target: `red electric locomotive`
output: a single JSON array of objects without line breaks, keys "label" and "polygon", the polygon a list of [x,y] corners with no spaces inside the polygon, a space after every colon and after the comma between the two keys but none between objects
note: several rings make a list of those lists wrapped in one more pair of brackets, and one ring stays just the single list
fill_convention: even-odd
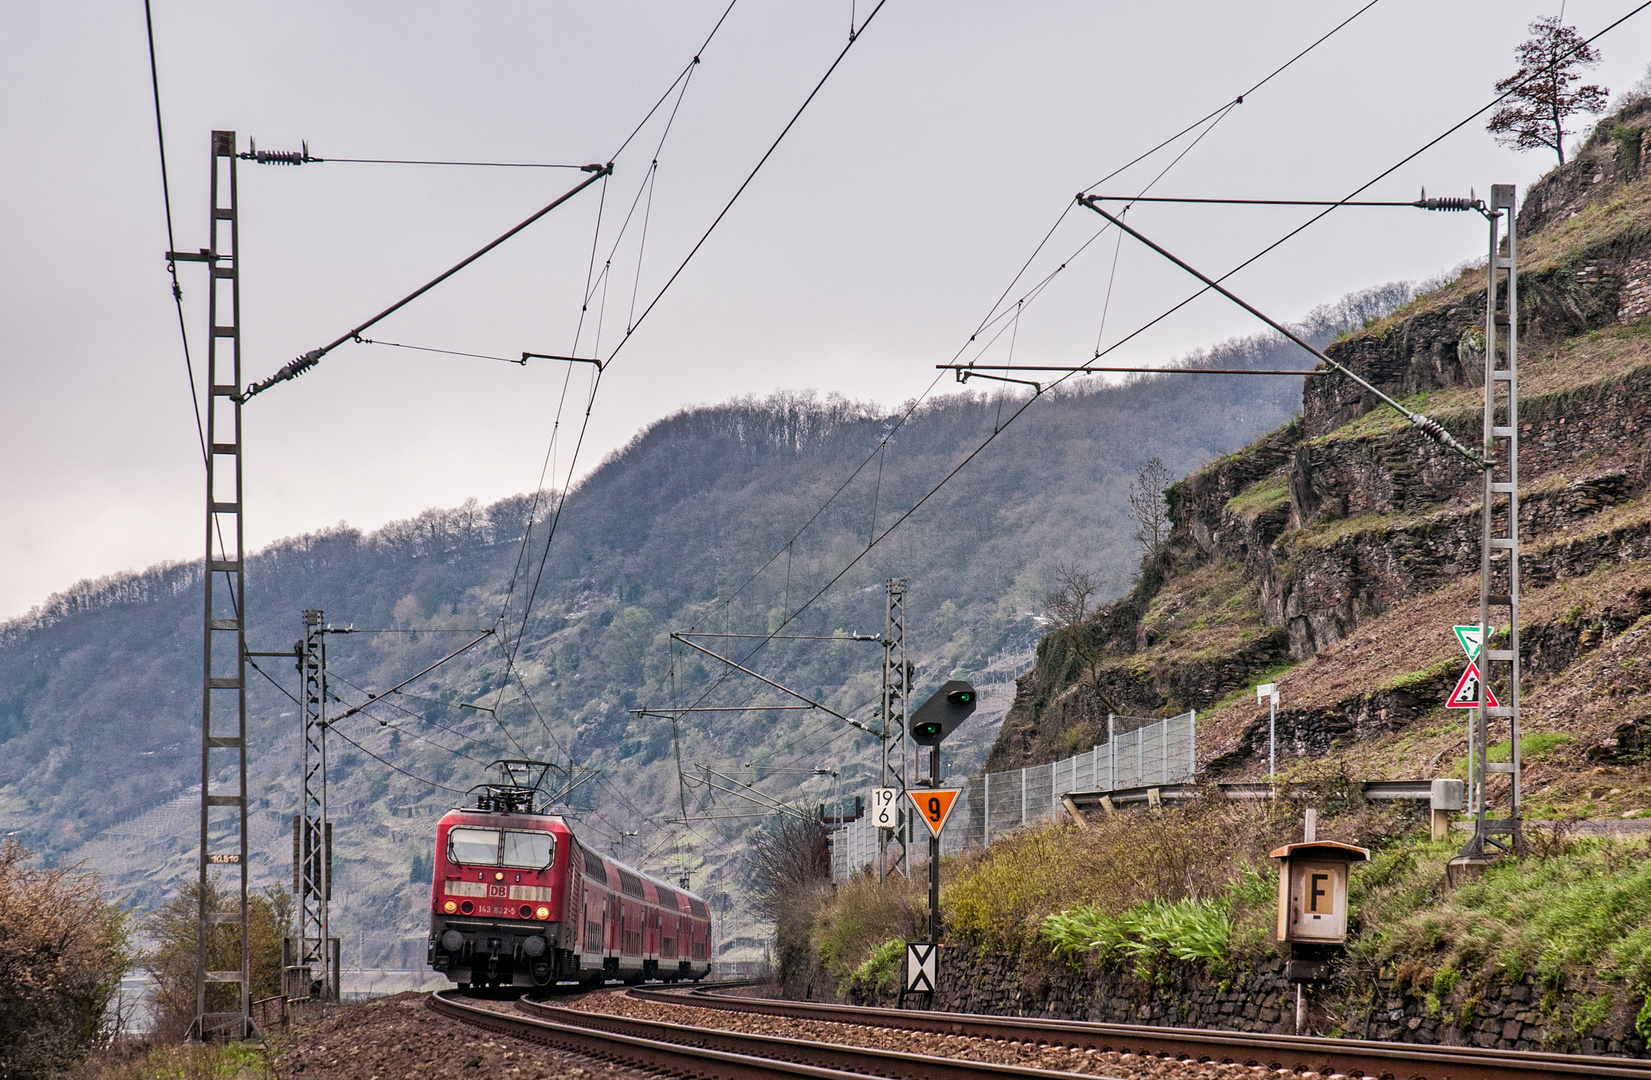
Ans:
[{"label": "red electric locomotive", "polygon": [[475,807],[451,810],[438,823],[434,861],[428,962],[458,985],[540,987],[571,979],[596,985],[609,978],[638,982],[650,978],[698,980],[709,972],[711,947],[709,910],[704,900],[583,847],[562,818],[533,809],[546,764],[527,761],[499,761],[505,782],[479,786]]}]

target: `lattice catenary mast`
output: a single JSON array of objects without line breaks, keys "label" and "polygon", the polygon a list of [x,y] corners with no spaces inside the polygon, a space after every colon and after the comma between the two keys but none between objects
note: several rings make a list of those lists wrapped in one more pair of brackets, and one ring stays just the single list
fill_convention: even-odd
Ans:
[{"label": "lattice catenary mast", "polygon": [[[1519,544],[1517,338],[1518,307],[1515,186],[1493,185],[1487,216],[1489,223],[1484,373],[1483,456],[1487,464],[1483,472],[1482,547],[1480,611],[1479,704],[1469,735],[1470,782],[1469,803],[1475,822],[1474,836],[1460,854],[1471,861],[1517,850],[1522,846],[1520,823],[1521,809],[1519,586]],[[1507,721],[1510,741],[1510,760],[1503,764],[1486,762],[1486,751],[1492,744],[1493,721]],[[1510,777],[1504,817],[1492,817],[1489,778],[1502,773]],[[1492,648],[1491,627],[1504,618],[1507,636],[1504,648]],[[1501,255],[1497,229],[1505,211],[1507,221],[1506,256]],[[1506,695],[1500,705],[1488,704],[1494,685]],[[1505,348],[1497,355],[1501,328],[1506,328]],[[1505,289],[1498,278],[1505,271]]]},{"label": "lattice catenary mast", "polygon": [[[203,1039],[218,1035],[245,1037],[251,1032],[248,894],[247,722],[241,396],[241,345],[239,313],[237,182],[234,132],[213,131],[209,247],[197,253],[168,252],[169,261],[204,261],[209,271],[209,310],[205,552],[201,777],[200,782],[196,1033]],[[228,911],[211,909],[210,867],[239,867],[238,906]],[[238,965],[233,968],[208,970],[214,926],[238,926]],[[235,984],[240,991],[237,1009],[216,1008],[208,989],[215,984]],[[214,773],[228,766],[237,782],[233,791],[219,793],[214,787]],[[233,735],[214,725],[214,717],[235,716]],[[213,810],[230,809],[215,821]]]},{"label": "lattice catenary mast", "polygon": [[327,807],[326,708],[327,689],[324,615],[322,610],[308,609],[303,612],[304,637],[299,646],[298,664],[301,678],[302,733],[300,755],[300,811],[293,819],[293,884],[297,933],[288,960],[286,993],[293,997],[314,997],[313,988],[319,983],[322,1000],[336,1000],[338,988],[337,944],[330,934],[329,910],[332,857],[332,830]]},{"label": "lattice catenary mast", "polygon": [[[885,651],[881,709],[882,721],[883,787],[898,789],[897,806],[905,808],[910,746],[906,729],[911,670],[904,651],[905,610],[907,578],[886,579],[886,629],[883,643]],[[909,838],[912,825],[909,816],[903,829],[879,830],[879,869],[884,878],[900,869],[910,879]],[[891,865],[889,847],[897,842],[901,850]]]}]

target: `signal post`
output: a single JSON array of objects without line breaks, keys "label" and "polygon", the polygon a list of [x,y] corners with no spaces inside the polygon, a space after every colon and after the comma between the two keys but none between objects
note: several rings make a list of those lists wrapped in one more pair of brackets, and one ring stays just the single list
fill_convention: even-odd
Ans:
[{"label": "signal post", "polygon": [[951,679],[919,707],[910,719],[910,734],[915,744],[930,747],[929,776],[924,786],[906,791],[913,809],[929,828],[929,933],[927,942],[907,943],[907,971],[901,994],[902,1005],[907,993],[928,994],[931,1002],[938,976],[940,834],[962,790],[939,787],[942,774],[939,744],[975,710],[978,696],[970,683]]}]

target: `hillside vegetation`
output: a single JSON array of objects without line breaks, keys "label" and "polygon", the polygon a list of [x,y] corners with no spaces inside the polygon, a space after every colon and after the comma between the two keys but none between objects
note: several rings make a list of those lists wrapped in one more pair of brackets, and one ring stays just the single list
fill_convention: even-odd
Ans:
[{"label": "hillside vegetation", "polygon": [[[908,640],[923,687],[958,673],[989,681],[1032,647],[1040,599],[1055,565],[1081,558],[1122,579],[1136,561],[1125,489],[1151,455],[1182,473],[1289,419],[1297,400],[1285,380],[1151,378],[1044,397],[919,511],[799,615],[802,605],[994,430],[1006,403],[993,393],[940,396],[910,411],[797,393],[695,408],[653,424],[601,464],[569,497],[547,559],[543,546],[550,501],[526,496],[427,512],[367,534],[344,524],[274,543],[248,560],[249,647],[266,653],[292,648],[306,607],[355,632],[328,638],[331,690],[343,704],[359,704],[491,629],[493,636],[413,685],[339,724],[330,737],[331,808],[337,823],[334,923],[371,963],[423,969],[420,873],[427,873],[432,816],[456,802],[498,756],[533,756],[600,768],[602,779],[579,793],[579,829],[594,844],[673,878],[685,868],[697,889],[740,889],[744,819],[698,827],[681,852],[672,725],[629,710],[675,703],[766,704],[782,699],[754,680],[714,686],[725,668],[670,641],[672,629],[763,635],[792,616],[787,634],[880,633],[886,576],[909,579]],[[117,894],[148,910],[165,903],[195,864],[193,789],[198,780],[201,564],[188,560],[72,586],[27,617],[0,626],[0,832],[16,830],[49,856],[90,860]],[[723,712],[682,723],[682,760],[716,762],[781,797],[823,803],[834,788],[812,769],[837,766],[851,795],[873,774],[872,742],[829,717]],[[287,882],[298,750],[291,661],[261,657],[250,679],[254,883]],[[845,713],[866,716],[878,693],[881,650],[876,644],[787,640],[771,643],[751,663]],[[1415,292],[1401,284],[1350,297],[1312,313],[1303,327],[1322,342],[1378,317]],[[1222,344],[1183,362],[1227,368],[1289,362],[1278,340],[1260,337]],[[978,766],[1006,701],[989,695],[978,722],[956,742],[956,768]],[[886,448],[843,487],[891,429]],[[750,643],[699,639],[718,652]],[[1204,418],[1197,426],[1178,423],[1190,406]],[[702,791],[689,791],[691,813],[704,809]]]},{"label": "hillside vegetation", "polygon": [[[1281,772],[1301,797],[1249,807],[1206,794],[1201,805],[1033,829],[946,865],[944,901],[951,940],[992,979],[1010,954],[1018,978],[992,983],[970,1003],[1013,1011],[1108,1018],[1121,1001],[1134,1018],[1173,1023],[1239,985],[1238,1001],[1220,1006],[1219,1022],[1261,1031],[1282,1022],[1272,847],[1301,838],[1301,808],[1320,808],[1319,836],[1372,848],[1373,862],[1353,870],[1348,952],[1314,1006],[1313,1028],[1377,1038],[1645,1054],[1651,1035],[1651,832],[1651,808],[1651,403],[1651,102],[1640,101],[1601,122],[1576,159],[1530,188],[1519,213],[1522,750],[1527,849],[1453,889],[1443,871],[1468,834],[1432,842],[1418,814],[1363,804],[1359,781],[1466,776],[1466,719],[1442,708],[1464,662],[1450,627],[1478,621],[1481,475],[1340,374],[1307,379],[1298,417],[1169,488],[1170,537],[1144,559],[1128,594],[1044,636],[989,756],[990,770],[1049,762],[1105,739],[1107,711],[1162,715],[1197,708],[1200,782],[1264,779],[1268,766],[1268,712],[1255,704],[1254,684],[1274,680],[1283,698],[1277,720]],[[1329,346],[1329,354],[1474,446],[1482,426],[1485,275],[1483,264]],[[861,1001],[888,992],[897,956],[882,944],[911,931],[897,910],[847,889],[809,909],[810,941],[783,950],[794,986],[812,981]],[[855,926],[861,952],[825,948]],[[1487,756],[1508,761],[1506,742]]]},{"label": "hillside vegetation", "polygon": [[[1249,690],[1258,681],[1279,683],[1278,741],[1283,761],[1331,756],[1353,775],[1366,778],[1460,776],[1466,752],[1465,722],[1441,707],[1462,660],[1450,626],[1478,619],[1480,475],[1340,374],[1307,379],[1300,418],[1184,478],[1169,490],[1172,536],[1144,565],[1132,591],[1083,625],[1046,637],[990,756],[991,768],[1046,761],[1101,739],[1109,701],[1135,714],[1200,709],[1199,760],[1211,779],[1255,779],[1266,771],[1267,714]],[[1651,816],[1651,703],[1643,676],[1651,602],[1651,458],[1643,447],[1651,413],[1651,185],[1644,162],[1651,105],[1641,101],[1601,123],[1578,158],[1529,189],[1520,212],[1521,592],[1526,795],[1536,815]],[[1478,441],[1482,414],[1484,271],[1482,265],[1328,347],[1330,354],[1472,445]]]}]

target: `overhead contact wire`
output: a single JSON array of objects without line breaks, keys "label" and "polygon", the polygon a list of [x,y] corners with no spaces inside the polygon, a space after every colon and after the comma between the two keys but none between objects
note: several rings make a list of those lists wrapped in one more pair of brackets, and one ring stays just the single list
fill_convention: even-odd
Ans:
[{"label": "overhead contact wire", "polygon": [[[160,93],[158,85],[158,66],[153,29],[150,0],[145,0],[144,9],[152,89],[167,235],[168,253],[176,251],[164,138]],[[185,317],[182,307],[182,293],[175,262],[169,259],[166,265],[171,281],[198,436],[204,466],[209,462],[199,397],[194,377]]]},{"label": "overhead contact wire", "polygon": [[[670,289],[768,161],[839,66],[855,42],[851,40],[839,53],[773,142],[642,313],[628,329],[625,336],[595,373],[589,398],[568,471],[568,482],[555,510],[540,567],[540,576],[549,552],[549,546],[561,513],[588,427],[595,400],[603,375],[636,330]],[[862,33],[888,0],[880,1],[861,26]],[[533,601],[531,593],[522,621],[524,631]]]},{"label": "overhead contact wire", "polygon": [[735,6],[738,0],[732,0],[688,64],[639,123],[610,157],[615,160],[643,128],[680,82],[688,76],[694,66],[700,63],[701,57],[712,41]]},{"label": "overhead contact wire", "polygon": [[[334,728],[329,723],[328,728],[338,737],[397,772],[429,787],[465,795],[464,790],[452,788],[418,776],[383,758],[369,750]],[[254,661],[248,658],[247,663],[273,686],[296,704],[303,705],[300,700],[265,671]],[[447,748],[441,747],[458,756],[466,756]]]},{"label": "overhead contact wire", "polygon": [[[847,566],[829,581],[812,597],[783,621],[781,625],[749,651],[742,659],[742,663],[747,662],[771,640],[777,633],[810,606],[845,574],[862,560],[877,544],[925,503],[953,477],[1023,413],[1030,405],[1041,397],[1044,389],[1040,388],[1038,393],[1027,399],[1001,426],[995,424],[993,433],[973,451],[955,468],[910,509],[900,516],[893,525],[880,534],[875,534],[875,524],[873,528],[874,537],[868,541],[868,545],[854,557]],[[1235,106],[1242,103],[1244,97],[1250,95],[1311,52],[1376,4],[1380,0],[1371,0],[1348,17],[1271,72],[1235,99],[1225,103],[1142,154],[1116,169],[1089,186],[1090,189],[1106,182],[1178,140],[1190,132],[1211,121],[1219,122]],[[1047,244],[1075,203],[1075,200],[1066,205],[1055,223],[1045,235],[990,310],[985,318],[963,347],[957,351],[959,356],[968,349],[968,345],[974,342],[980,332],[1009,313],[1006,309],[1002,314],[998,314],[997,310],[1032,263]],[[1054,271],[1047,275],[1035,286],[1024,295],[1023,299],[1030,297],[1045,286],[1070,263],[1071,259],[1084,250],[1111,226],[1107,226],[1098,231]],[[809,520],[810,524],[821,513],[867,464],[872,456],[876,456],[877,451],[873,451],[855,472],[821,508]],[[778,558],[779,551],[776,551],[762,567],[730,596],[730,601],[747,587]],[[696,701],[696,705],[702,702],[731,676],[723,674],[712,683],[700,696]],[[1184,158],[1187,151],[1184,151],[1143,190],[1143,194],[1177,162]],[[1047,389],[1052,389],[1073,376],[1071,372],[1054,381]],[[1194,142],[1193,146],[1211,131],[1215,125],[1211,122],[1208,127]],[[925,398],[939,381],[938,376],[925,393]],[[1015,310],[1018,316],[1021,304],[1017,303]],[[1643,6],[1651,6],[1651,0],[1647,0]],[[1167,316],[1170,312],[1166,312],[1160,319]],[[907,410],[907,416],[911,415],[911,410]],[[1184,306],[1190,299],[1177,307]],[[795,541],[795,537],[788,544]],[[1000,330],[999,336],[1004,331]],[[806,523],[803,528],[808,528]]]},{"label": "overhead contact wire", "polygon": [[[1219,283],[1244,269],[1341,207],[1350,203],[1354,198],[1426,152],[1513,94],[1525,84],[1521,83],[1488,102],[1420,147],[1351,192],[1345,198],[1333,203],[1272,243],[1213,280]],[[1095,356],[1097,360],[1211,290],[1209,286],[1205,286]],[[1651,6],[1651,0],[1647,0],[1575,47],[1579,50]],[[1056,383],[1066,381],[1064,377]]]},{"label": "overhead contact wire", "polygon": [[[658,159],[671,130],[691,80],[693,70],[700,62],[700,56],[733,8],[733,0],[684,71],[660,99],[660,104],[670,96],[671,90],[680,86],[677,97],[660,137],[644,185],[639,186],[638,192],[614,241],[613,249],[605,263],[600,280],[603,290],[603,302],[597,318],[595,355],[600,356],[600,339],[605,318],[606,285],[613,257],[634,214],[644,186],[650,191],[650,205],[653,179],[657,172]],[[514,646],[506,651],[507,681],[509,673],[514,671],[514,662],[525,636],[528,621],[542,577],[559,519],[561,509],[572,481],[572,469],[577,460],[578,450],[577,446],[570,466],[569,479],[551,512],[545,543],[545,550],[528,597],[524,605],[523,615]],[[605,205],[606,184],[604,184],[587,272],[587,280],[581,304],[581,312],[575,335],[575,353],[582,330],[592,291],[592,273],[601,230],[602,210]],[[558,437],[561,416],[571,375],[571,367],[564,385],[550,444],[547,450],[545,466],[542,470],[539,484],[536,488],[533,504],[536,512],[540,492],[543,488],[545,471],[549,468]],[[506,597],[506,612],[517,579],[516,574],[520,569],[522,556],[525,552],[532,531],[528,530],[524,535],[523,547],[518,556],[517,572],[513,572],[511,584]],[[599,364],[593,381],[586,413],[587,425],[596,390],[600,382],[601,368],[606,365]],[[620,147],[621,151],[642,128],[658,108],[658,103]],[[554,741],[554,736],[540,715],[541,723]],[[639,248],[638,257],[638,282],[640,272],[641,252]],[[584,430],[582,426],[579,443],[582,444]],[[632,301],[634,309],[634,291]]]},{"label": "overhead contact wire", "polygon": [[[858,40],[858,33],[843,48],[801,105],[726,204],[644,310],[606,361],[609,365],[630,339],[634,332],[654,309],[729,212],[792,129]],[[879,0],[877,5],[861,25],[860,34],[872,22],[888,0]]]}]

